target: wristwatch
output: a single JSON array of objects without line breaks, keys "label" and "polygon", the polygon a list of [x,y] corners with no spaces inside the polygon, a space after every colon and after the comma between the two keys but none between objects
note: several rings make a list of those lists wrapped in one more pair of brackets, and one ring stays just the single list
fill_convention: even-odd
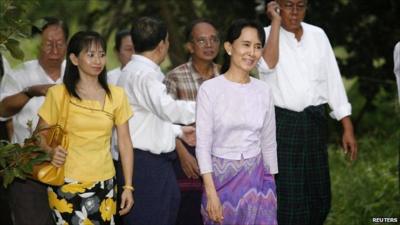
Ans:
[{"label": "wristwatch", "polygon": [[22,92],[23,92],[23,95],[24,93],[27,97],[31,98],[35,96],[31,95],[29,91],[30,91],[30,87],[25,87]]}]

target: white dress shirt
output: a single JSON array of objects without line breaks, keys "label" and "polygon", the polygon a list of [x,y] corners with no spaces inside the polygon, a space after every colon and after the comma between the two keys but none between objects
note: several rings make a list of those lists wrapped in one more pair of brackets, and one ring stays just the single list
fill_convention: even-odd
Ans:
[{"label": "white dress shirt", "polygon": [[[5,77],[5,74],[12,73],[12,70],[9,64],[9,63],[6,58],[2,55],[1,58],[2,56],[3,68],[3,74]],[[6,121],[10,118],[6,118],[0,117],[0,121]],[[0,87],[1,87],[2,80],[1,82],[0,80]],[[0,93],[1,93],[1,89],[0,88]]]},{"label": "white dress shirt", "polygon": [[278,173],[275,115],[272,94],[268,85],[252,77],[249,83],[243,84],[233,82],[226,79],[224,75],[205,81],[200,87],[197,98],[196,127],[196,154],[201,174],[213,172],[211,155],[221,158],[232,160],[248,159],[256,156],[261,153],[265,167],[269,173],[274,174]]},{"label": "white dress shirt", "polygon": [[[117,85],[117,83],[122,72],[120,67],[119,67],[107,72],[107,83],[110,84]],[[113,130],[111,145],[111,151],[113,159],[117,161],[119,158],[118,144],[117,140],[117,136],[115,128]]]},{"label": "white dress shirt", "polygon": [[195,102],[174,100],[171,96],[167,94],[165,85],[162,82],[164,76],[159,66],[149,59],[140,55],[133,55],[131,61],[123,68],[121,76],[117,84],[124,88],[127,93],[130,104],[135,115],[129,121],[129,125],[132,142],[134,147],[155,154],[167,153],[175,150],[175,138],[182,133],[180,126],[173,124],[192,124],[195,120]]},{"label": "white dress shirt", "polygon": [[[57,84],[61,83],[65,68],[65,60],[62,64],[60,79],[54,81],[48,76],[37,60],[32,60],[22,64],[20,68],[13,72],[5,74],[1,83],[0,92],[0,101],[2,101],[5,97],[20,93],[24,88],[36,85],[49,84]],[[43,95],[39,97],[32,97],[18,113],[12,117],[14,129],[12,140],[13,143],[18,143],[22,144],[26,138],[30,137],[32,130],[30,130],[27,123],[32,120],[32,129],[35,129],[39,119],[37,114],[40,107],[43,103],[45,98]]]},{"label": "white dress shirt", "polygon": [[398,92],[399,94],[399,102],[400,100],[400,42],[398,42],[395,47],[394,52],[394,72],[396,76]]},{"label": "white dress shirt", "polygon": [[117,85],[117,83],[121,74],[121,72],[122,72],[120,67],[118,67],[112,70],[107,72],[107,82],[110,84]]},{"label": "white dress shirt", "polygon": [[[275,69],[271,71],[263,59],[258,62],[258,68],[260,75],[260,79],[266,81],[272,89],[275,105],[279,107],[294,111],[300,112],[309,106],[313,106],[328,103],[332,111],[329,115],[334,119],[339,120],[351,114],[351,106],[348,101],[335,56],[329,41],[325,33],[321,28],[305,23],[301,23],[303,30],[303,34],[300,41],[296,39],[294,33],[289,32],[280,27],[279,48],[279,61]],[[267,38],[270,32],[270,26],[265,29]]]}]

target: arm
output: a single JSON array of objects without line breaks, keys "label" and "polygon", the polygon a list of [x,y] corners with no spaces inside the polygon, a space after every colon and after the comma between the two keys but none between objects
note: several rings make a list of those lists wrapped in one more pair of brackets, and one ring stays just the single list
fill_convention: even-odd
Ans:
[{"label": "arm", "polygon": [[199,89],[197,97],[196,122],[196,158],[197,158],[201,174],[209,173],[213,171],[212,166],[212,162],[211,158],[213,142],[213,111],[212,113],[213,108],[208,94],[204,89],[205,89],[203,84]]},{"label": "arm", "polygon": [[[188,178],[192,178],[197,179],[199,175],[199,171],[195,157],[192,156],[183,144],[181,139],[177,138],[176,141],[176,149],[181,166],[185,174]],[[174,71],[170,71],[165,77],[163,81],[166,87],[168,93],[175,101],[178,97],[178,92],[177,78],[175,77],[179,74],[174,73]],[[191,146],[195,146],[195,135],[190,139],[194,138],[193,143],[185,139],[186,135],[184,135],[181,126],[174,128],[176,136],[181,136],[182,139]]]},{"label": "arm", "polygon": [[341,121],[343,128],[342,144],[345,152],[350,154],[350,159],[354,161],[357,157],[357,143],[355,138],[354,131],[352,123],[350,119],[351,111],[351,106],[348,101],[346,93],[334,53],[327,37],[324,32],[323,36],[324,46],[326,51],[325,56],[326,58],[321,62],[325,64],[324,70],[325,69],[324,73],[327,75],[328,99],[328,103],[331,109],[333,110],[330,114],[331,117],[339,121]]},{"label": "arm", "polygon": [[[132,186],[133,170],[133,148],[131,140],[128,126],[128,122],[123,123],[125,124],[117,125],[116,127],[118,139],[118,147],[120,155],[120,159],[122,164],[123,174],[124,176],[125,186]],[[128,213],[132,207],[134,203],[132,190],[125,188],[122,193],[121,198],[121,202],[119,214],[124,215]]]},{"label": "arm", "polygon": [[197,144],[196,149],[196,154],[198,161],[204,184],[207,200],[207,212],[209,216],[213,221],[220,222],[223,220],[223,213],[221,204],[211,174],[213,170],[212,168],[211,151],[213,143],[213,118],[212,105],[210,101],[210,97],[203,85],[203,86],[200,86],[197,97],[196,126],[196,139]]},{"label": "arm", "polygon": [[6,97],[1,101],[1,105],[0,116],[5,117],[10,117],[16,114],[21,111],[21,110],[29,101],[32,97],[41,96],[45,96],[49,87],[53,86],[53,84],[46,84],[44,85],[37,85],[31,86],[22,91],[12,95]]},{"label": "arm", "polygon": [[[60,108],[61,104],[59,100],[60,99],[54,91],[49,91],[49,93],[46,97],[44,102],[38,112],[39,117],[39,121],[36,128],[37,131],[43,129],[41,128],[46,128],[57,123],[60,112]],[[46,141],[46,130],[42,130],[44,131],[39,132],[40,137],[40,145],[44,151],[47,151],[50,155],[52,159],[51,163],[56,167],[60,167],[64,165],[67,155],[67,151],[61,145],[55,146],[50,146]]]},{"label": "arm", "polygon": [[183,144],[181,140],[180,139],[176,139],[176,149],[181,166],[183,171],[188,178],[191,178],[198,179],[200,173],[199,168],[197,164],[197,160],[192,156]]},{"label": "arm", "polygon": [[[43,150],[49,154],[50,154],[52,164],[57,167],[61,167],[64,165],[67,155],[67,151],[62,146],[58,145],[57,147],[53,148],[48,145],[46,141],[45,134],[46,136],[46,131],[44,131],[38,133],[39,137],[39,145],[41,148]],[[39,130],[42,128],[49,127],[49,124],[47,123],[40,117],[37,126],[35,130]]]},{"label": "arm", "polygon": [[223,217],[223,209],[215,187],[211,173],[202,174],[207,199],[207,204],[206,209],[210,219],[218,223],[222,223]]},{"label": "arm", "polygon": [[277,12],[277,8],[279,11],[279,6],[277,2],[276,1],[272,1],[268,3],[267,8],[267,12],[266,12],[268,16],[271,21],[271,29],[269,34],[267,38],[266,44],[264,47],[263,58],[270,69],[271,68],[275,68],[278,62],[279,58],[279,34],[281,22],[281,18],[279,14]]},{"label": "arm", "polygon": [[131,90],[136,96],[140,97],[139,101],[143,101],[143,106],[164,120],[172,123],[183,124],[187,125],[193,123],[195,120],[195,102],[190,101],[186,101],[174,100],[171,96],[167,94],[165,85],[155,79],[151,78],[150,74],[145,76],[139,79],[142,79],[133,85],[132,84]]},{"label": "arm", "polygon": [[354,133],[353,126],[351,120],[349,116],[347,116],[343,118],[342,117],[341,122],[343,127],[343,131],[342,142],[343,148],[345,153],[350,155],[350,159],[352,160],[356,160],[357,156],[358,148],[356,140]]},{"label": "arm", "polygon": [[268,101],[269,105],[264,120],[261,136],[261,147],[264,165],[267,170],[270,174],[278,174],[277,152],[276,131],[276,127],[275,112],[273,102],[272,93],[269,91]]}]

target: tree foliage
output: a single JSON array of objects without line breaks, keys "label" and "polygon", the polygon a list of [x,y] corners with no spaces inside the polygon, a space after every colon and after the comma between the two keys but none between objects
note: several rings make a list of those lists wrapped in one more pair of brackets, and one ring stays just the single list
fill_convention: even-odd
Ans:
[{"label": "tree foliage", "polygon": [[0,1],[0,51],[9,51],[11,55],[15,58],[20,59],[24,59],[24,53],[20,47],[18,39],[27,37],[30,33],[31,29],[31,23],[24,17],[27,13],[36,3],[35,1],[23,1],[5,0]]},{"label": "tree foliage", "polygon": [[345,51],[344,56],[338,58],[342,74],[346,77],[351,78],[357,77],[359,84],[359,91],[366,99],[365,103],[356,118],[356,123],[359,123],[366,111],[370,111],[375,109],[376,105],[373,100],[381,88],[393,93],[396,86],[394,82],[393,69],[393,50],[395,45],[400,39],[400,24],[398,21],[400,13],[400,2],[396,0],[371,0],[367,1],[359,0],[337,0],[333,1],[309,1],[309,10],[307,20],[323,28],[327,33],[334,47],[342,47]]},{"label": "tree foliage", "polygon": [[48,154],[35,145],[26,145],[22,146],[18,144],[11,144],[6,141],[0,141],[0,174],[3,178],[3,186],[6,187],[16,178],[25,179],[32,174],[33,166],[40,163],[51,160]]},{"label": "tree foliage", "polygon": [[[4,29],[14,29],[20,31],[27,31],[26,27],[27,21],[34,21],[44,16],[56,16],[70,23],[74,30],[97,30],[107,38],[113,35],[116,30],[131,28],[135,18],[142,16],[153,16],[163,19],[168,27],[170,38],[170,44],[169,58],[173,67],[186,61],[187,55],[184,46],[185,39],[184,28],[191,21],[196,18],[202,17],[210,19],[216,23],[222,36],[232,20],[241,17],[257,19],[268,26],[268,21],[262,6],[256,11],[257,6],[264,0],[232,1],[228,2],[221,0],[189,0],[185,1],[171,0],[116,0],[112,1],[92,0],[86,1],[54,0],[38,0],[38,4],[28,4],[32,1],[2,0],[1,6],[14,5],[18,10],[10,10],[14,7],[2,7],[0,13],[5,19],[0,20],[0,46],[4,44],[5,35]],[[342,53],[338,55],[338,60],[343,76],[357,79],[359,90],[365,98],[365,102],[355,117],[357,124],[367,111],[375,110],[376,105],[373,100],[381,88],[394,93],[395,86],[393,72],[392,52],[395,44],[400,38],[400,25],[397,20],[400,13],[400,2],[396,0],[343,0],[321,1],[309,0],[306,21],[321,27],[325,30],[333,46]],[[14,56],[20,57],[21,53],[17,47],[18,39],[13,37],[8,40],[6,45]],[[14,19],[19,17],[11,16],[11,12],[25,12],[25,16],[22,21]],[[27,32],[17,32],[17,34]]]}]

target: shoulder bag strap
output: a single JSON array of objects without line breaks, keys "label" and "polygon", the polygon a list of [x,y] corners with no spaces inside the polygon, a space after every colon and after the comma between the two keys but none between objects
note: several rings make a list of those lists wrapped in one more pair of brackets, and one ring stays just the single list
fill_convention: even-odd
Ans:
[{"label": "shoulder bag strap", "polygon": [[69,107],[70,97],[68,91],[67,92],[65,85],[63,88],[62,100],[60,108],[60,115],[59,119],[57,123],[63,130],[65,130],[67,123],[69,111]]}]

